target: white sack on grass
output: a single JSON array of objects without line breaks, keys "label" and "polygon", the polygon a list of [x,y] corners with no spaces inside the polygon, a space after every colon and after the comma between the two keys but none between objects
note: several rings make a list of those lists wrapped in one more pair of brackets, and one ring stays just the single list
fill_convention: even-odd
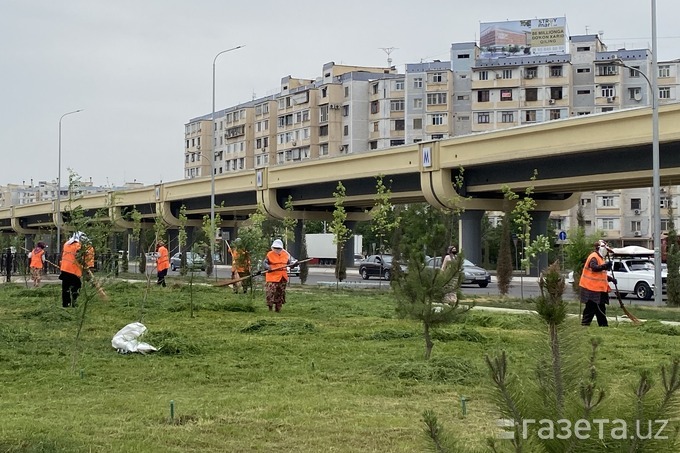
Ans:
[{"label": "white sack on grass", "polygon": [[116,349],[119,353],[125,354],[131,352],[139,352],[143,354],[147,352],[157,351],[157,349],[147,343],[139,342],[138,339],[147,329],[142,323],[136,322],[127,325],[117,332],[112,339],[112,347]]}]

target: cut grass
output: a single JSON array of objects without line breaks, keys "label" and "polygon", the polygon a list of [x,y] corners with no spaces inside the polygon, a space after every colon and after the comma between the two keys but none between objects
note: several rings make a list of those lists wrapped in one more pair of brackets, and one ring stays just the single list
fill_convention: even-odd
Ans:
[{"label": "cut grass", "polygon": [[[0,365],[2,426],[0,430],[0,452],[161,452],[287,451],[306,452],[410,452],[428,449],[423,433],[422,411],[433,409],[447,426],[470,445],[483,445],[484,436],[493,435],[499,414],[490,397],[491,387],[484,356],[506,349],[510,358],[510,370],[521,379],[532,379],[535,349],[542,339],[540,324],[534,316],[492,314],[472,311],[463,323],[435,330],[433,357],[425,362],[421,325],[394,317],[394,295],[384,291],[340,291],[293,286],[288,292],[288,301],[281,314],[268,312],[261,290],[253,298],[210,286],[150,287],[144,305],[144,285],[112,282],[105,287],[111,301],[90,299],[75,368],[71,369],[79,311],[60,309],[60,288],[55,284],[31,291],[16,285],[0,285]],[[577,339],[585,344],[594,334],[604,339],[600,372],[618,393],[628,392],[639,369],[654,369],[680,346],[677,329],[651,322],[637,329],[625,323],[606,329],[591,328]],[[123,325],[141,319],[149,330],[142,340],[160,348],[159,353],[118,355],[111,346],[111,338]],[[461,417],[460,397],[467,398],[467,417]],[[189,297],[194,300],[194,318],[189,316]],[[175,404],[174,418],[170,420],[170,400]],[[674,311],[658,310],[659,317]]]}]

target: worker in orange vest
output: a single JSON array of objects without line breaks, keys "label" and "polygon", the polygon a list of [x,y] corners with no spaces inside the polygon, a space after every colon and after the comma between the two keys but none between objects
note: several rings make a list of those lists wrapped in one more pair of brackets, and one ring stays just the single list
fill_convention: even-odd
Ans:
[{"label": "worker in orange vest", "polygon": [[63,246],[60,267],[61,272],[59,278],[62,282],[62,305],[64,308],[76,306],[76,301],[79,295],[79,291],[82,286],[83,264],[89,269],[94,267],[94,248],[88,243],[84,252],[80,252],[83,243],[87,243],[87,236],[83,233],[77,230]]},{"label": "worker in orange vest", "polygon": [[585,263],[580,279],[580,302],[585,303],[585,307],[583,313],[581,322],[583,326],[589,326],[595,316],[600,327],[607,327],[608,323],[606,315],[606,307],[609,303],[609,292],[610,288],[608,282],[612,282],[617,283],[615,279],[606,272],[612,268],[612,261],[605,262],[605,258],[611,250],[604,240],[599,240],[594,244],[595,249],[588,257]]},{"label": "worker in orange vest", "polygon": [[36,246],[32,251],[28,253],[28,257],[30,261],[29,264],[32,279],[35,287],[39,287],[46,259],[45,256],[45,251],[46,245],[42,242],[38,242]]},{"label": "worker in orange vest", "polygon": [[232,257],[232,279],[242,279],[238,282],[233,287],[234,294],[238,294],[242,290],[243,294],[246,294],[250,285],[251,280],[247,278],[250,274],[251,262],[250,255],[246,249],[242,246],[240,238],[236,238],[233,242],[233,248],[227,242],[227,246]]},{"label": "worker in orange vest", "polygon": [[292,266],[296,263],[288,252],[283,249],[283,242],[279,239],[275,239],[272,244],[271,249],[267,254],[263,263],[266,274],[266,302],[270,311],[274,310],[280,312],[283,304],[285,304],[286,287],[288,280],[287,266]]},{"label": "worker in orange vest", "polygon": [[160,240],[157,243],[157,251],[158,255],[157,260],[157,285],[166,286],[165,278],[168,272],[170,266],[169,261],[169,254],[168,250],[165,245],[164,241]]}]

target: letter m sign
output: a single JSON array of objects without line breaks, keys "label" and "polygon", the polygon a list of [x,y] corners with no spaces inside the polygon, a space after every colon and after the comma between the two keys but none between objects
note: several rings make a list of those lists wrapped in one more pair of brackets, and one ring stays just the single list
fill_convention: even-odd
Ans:
[{"label": "letter m sign", "polygon": [[431,147],[422,147],[422,166],[425,168],[431,168],[432,166],[432,151]]}]

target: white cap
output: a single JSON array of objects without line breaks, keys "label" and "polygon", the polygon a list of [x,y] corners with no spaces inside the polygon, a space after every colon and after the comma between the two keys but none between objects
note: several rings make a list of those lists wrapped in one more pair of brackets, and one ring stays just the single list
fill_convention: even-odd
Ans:
[{"label": "white cap", "polygon": [[279,239],[275,239],[277,240],[274,240],[271,247],[274,248],[279,248],[283,249],[283,244],[281,240]]}]

